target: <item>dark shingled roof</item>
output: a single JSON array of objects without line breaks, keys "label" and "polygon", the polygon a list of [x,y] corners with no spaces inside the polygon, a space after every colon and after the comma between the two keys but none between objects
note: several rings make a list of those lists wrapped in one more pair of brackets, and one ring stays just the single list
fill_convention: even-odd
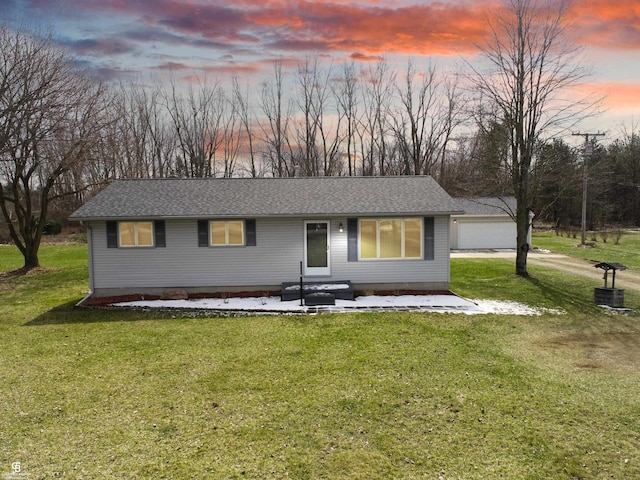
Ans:
[{"label": "dark shingled roof", "polygon": [[169,179],[136,179],[116,180],[81,207],[69,217],[73,220],[142,218],[245,217],[348,215],[399,215],[448,214],[462,213],[462,209],[453,200],[430,176],[397,176],[393,177],[340,177],[244,178]]},{"label": "dark shingled roof", "polygon": [[499,215],[504,215],[515,214],[516,210],[516,201],[514,197],[505,197],[501,198],[491,197],[479,197],[475,198],[456,198],[455,202],[459,209],[464,211],[466,215],[490,216]]}]

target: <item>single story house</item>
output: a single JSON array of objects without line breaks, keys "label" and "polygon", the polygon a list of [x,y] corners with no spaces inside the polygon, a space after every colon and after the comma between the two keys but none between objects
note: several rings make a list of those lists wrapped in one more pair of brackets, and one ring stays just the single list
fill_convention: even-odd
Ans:
[{"label": "single story house", "polygon": [[[490,197],[478,197],[476,198],[456,198],[455,201],[459,209],[465,213],[452,215],[450,235],[451,239],[451,248],[455,250],[482,249],[516,249],[517,226],[515,221],[516,201],[513,197],[494,198]],[[531,228],[529,234],[529,244],[531,241]]]},{"label": "single story house", "polygon": [[117,179],[72,214],[69,219],[82,222],[87,228],[91,296],[102,297],[136,294],[160,295],[170,289],[183,289],[190,294],[239,294],[277,292],[283,282],[296,282],[302,275],[306,281],[351,281],[356,291],[448,291],[450,275],[449,219],[451,215],[463,213],[458,205],[430,176],[404,176],[396,177],[233,178],[180,179]]}]

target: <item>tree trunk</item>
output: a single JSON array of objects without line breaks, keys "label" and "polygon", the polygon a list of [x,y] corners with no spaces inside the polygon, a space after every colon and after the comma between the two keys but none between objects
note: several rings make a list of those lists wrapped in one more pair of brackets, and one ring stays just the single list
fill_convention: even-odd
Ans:
[{"label": "tree trunk", "polygon": [[40,267],[38,255],[38,245],[34,243],[29,245],[23,253],[24,259],[24,270],[29,270]]},{"label": "tree trunk", "polygon": [[528,236],[530,220],[529,210],[525,201],[518,199],[517,203],[516,216],[517,239],[516,244],[517,248],[516,255],[516,274],[523,277],[528,277],[527,264],[527,258],[529,249]]}]

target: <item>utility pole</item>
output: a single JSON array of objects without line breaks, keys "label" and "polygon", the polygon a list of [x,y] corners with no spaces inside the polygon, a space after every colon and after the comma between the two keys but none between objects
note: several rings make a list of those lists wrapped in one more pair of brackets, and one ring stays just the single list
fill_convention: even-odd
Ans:
[{"label": "utility pole", "polygon": [[593,144],[588,140],[591,138],[606,135],[603,133],[597,132],[599,133],[573,133],[574,136],[583,136],[585,139],[585,145],[583,155],[583,185],[582,204],[581,227],[581,244],[586,245],[586,222],[587,200],[587,187],[588,181],[587,166],[588,160],[593,152]]}]

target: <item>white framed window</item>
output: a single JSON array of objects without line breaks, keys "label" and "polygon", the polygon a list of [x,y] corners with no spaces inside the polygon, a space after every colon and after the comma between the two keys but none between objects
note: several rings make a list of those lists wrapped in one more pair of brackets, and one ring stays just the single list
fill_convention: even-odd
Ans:
[{"label": "white framed window", "polygon": [[408,259],[418,259],[423,257],[423,218],[385,218],[381,219],[359,219],[359,258],[363,260]]},{"label": "white framed window", "polygon": [[124,222],[118,222],[118,241],[119,246],[124,248],[139,247],[154,247],[154,235],[153,222],[149,221],[134,222],[130,221],[126,221]]},{"label": "white framed window", "polygon": [[245,222],[242,220],[211,220],[209,223],[209,237],[211,246],[240,246],[245,245]]}]

